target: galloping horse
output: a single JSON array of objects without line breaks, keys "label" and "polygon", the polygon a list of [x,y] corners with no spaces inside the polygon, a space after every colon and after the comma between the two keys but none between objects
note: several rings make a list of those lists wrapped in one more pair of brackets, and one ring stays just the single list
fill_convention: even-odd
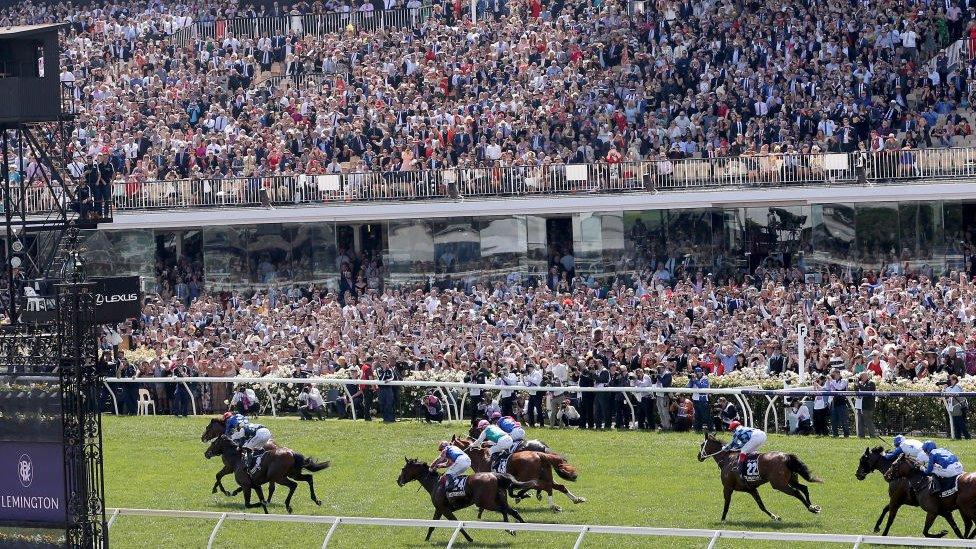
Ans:
[{"label": "galloping horse", "polygon": [[[541,500],[541,492],[545,491],[548,496],[548,502],[551,509],[556,512],[562,511],[553,501],[553,489],[566,494],[574,504],[584,503],[587,499],[575,495],[567,489],[564,485],[554,482],[552,471],[555,470],[557,475],[564,480],[575,481],[578,475],[576,469],[572,466],[562,457],[555,454],[530,451],[523,451],[512,454],[509,458],[506,472],[521,481],[535,481],[537,498]],[[452,444],[465,451],[472,461],[472,469],[478,472],[491,472],[490,460],[487,449],[472,449],[470,440],[458,439],[455,435],[452,439]],[[523,490],[515,497],[517,502],[525,498],[527,490]]]},{"label": "galloping horse", "polygon": [[[927,512],[923,530],[923,537],[943,538],[948,532],[944,530],[932,535],[929,531],[935,519],[940,515],[947,521],[957,537],[965,539],[976,535],[976,529],[971,529],[976,518],[976,473],[968,473],[959,476],[957,481],[958,491],[949,497],[943,497],[932,487],[930,478],[918,469],[917,465],[903,454],[893,462],[884,476],[889,482],[902,478],[907,480],[921,508]],[[965,532],[960,532],[951,514],[954,509],[959,509],[965,524]]]},{"label": "galloping horse", "polygon": [[[882,535],[887,536],[899,509],[903,505],[915,506],[919,505],[907,479],[897,478],[888,481],[889,502],[883,508],[874,528],[875,533],[879,532],[882,520],[888,515],[888,519]],[[894,462],[885,457],[883,448],[878,446],[871,449],[866,449],[860,458],[858,468],[855,475],[858,480],[864,480],[872,471],[877,471],[884,475]]]},{"label": "galloping horse", "polygon": [[[308,482],[312,501],[319,506],[323,503],[315,496],[313,476],[303,471],[316,472],[329,467],[330,462],[319,462],[310,457],[306,457],[287,448],[275,447],[266,451],[262,458],[258,471],[250,475],[239,451],[228,437],[221,435],[212,442],[203,455],[208,459],[221,454],[226,467],[228,459],[233,459],[233,451],[238,455],[233,469],[239,488],[229,495],[235,495],[243,491],[246,508],[262,507],[265,513],[268,513],[267,504],[273,494],[275,484],[280,484],[287,487],[289,491],[285,501],[286,510],[291,513],[291,499],[298,484],[289,478]],[[250,492],[252,488],[256,491],[260,503],[250,504]],[[261,484],[270,483],[268,498],[264,498]],[[213,491],[220,487],[220,475]]]},{"label": "galloping horse", "polygon": [[761,500],[757,488],[767,482],[775,489],[799,499],[809,511],[816,514],[821,512],[821,507],[812,504],[807,486],[799,482],[799,476],[809,482],[818,483],[823,482],[811,474],[808,468],[796,455],[779,452],[765,452],[758,455],[759,480],[747,482],[739,475],[736,452],[723,450],[724,444],[710,433],[706,433],[705,437],[700,446],[698,458],[700,463],[712,456],[719,467],[724,488],[724,507],[721,520],[725,521],[730,506],[732,493],[738,491],[749,493],[753,497],[760,509],[774,521],[780,521],[780,517],[769,512]]},{"label": "galloping horse", "polygon": [[[514,489],[534,489],[534,482],[519,482],[509,474],[495,473],[476,473],[468,477],[464,489],[464,497],[448,498],[446,485],[440,481],[441,475],[431,469],[427,464],[414,459],[405,458],[405,463],[396,482],[401,487],[412,481],[418,481],[429,494],[435,510],[433,519],[438,521],[442,516],[449,520],[457,520],[454,511],[474,505],[479,508],[479,518],[482,511],[487,510],[500,512],[505,522],[509,521],[509,514],[519,522],[525,522],[519,513],[508,504],[507,492]],[[435,527],[430,526],[424,540],[429,541]],[[462,528],[460,532],[468,542],[473,542],[472,538]]]}]

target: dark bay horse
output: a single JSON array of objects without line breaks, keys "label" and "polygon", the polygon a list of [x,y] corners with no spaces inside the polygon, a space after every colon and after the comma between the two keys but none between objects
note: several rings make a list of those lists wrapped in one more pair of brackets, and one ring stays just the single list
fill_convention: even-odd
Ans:
[{"label": "dark bay horse", "polygon": [[746,483],[738,473],[737,452],[723,450],[724,444],[710,433],[706,433],[699,452],[698,459],[700,463],[712,456],[719,467],[724,488],[724,506],[721,521],[726,520],[733,492],[737,491],[749,493],[753,497],[760,509],[774,521],[779,521],[780,517],[769,512],[762,501],[758,492],[758,487],[768,482],[775,489],[799,499],[809,511],[816,514],[821,512],[821,507],[812,504],[807,486],[799,482],[800,477],[809,482],[818,483],[823,482],[812,475],[808,468],[796,455],[779,452],[765,452],[758,455],[759,474],[760,480]]},{"label": "dark bay horse", "polygon": [[[469,476],[465,485],[465,497],[448,498],[445,484],[440,482],[441,474],[431,470],[427,464],[414,459],[405,458],[405,463],[396,482],[401,487],[412,481],[418,481],[429,494],[435,510],[433,520],[439,520],[442,516],[449,520],[457,520],[454,511],[474,505],[479,509],[479,514],[485,510],[501,512],[504,521],[508,523],[510,515],[519,522],[525,522],[517,511],[508,504],[507,491],[518,489],[534,489],[534,482],[519,482],[509,474],[491,473],[477,473]],[[473,542],[472,538],[462,528],[461,533],[468,542]],[[430,526],[424,540],[429,541],[434,529]]]},{"label": "dark bay horse", "polygon": [[[506,472],[522,482],[535,481],[537,496],[541,500],[541,492],[547,492],[550,509],[557,512],[562,510],[553,502],[553,489],[567,495],[574,504],[583,503],[587,499],[574,495],[566,486],[553,481],[553,469],[560,478],[570,481],[575,481],[578,475],[576,469],[562,457],[555,454],[530,451],[524,451],[512,454],[509,458]],[[454,437],[451,442],[466,452],[472,462],[472,469],[477,472],[491,472],[490,461],[487,448],[477,449],[471,448],[471,441]],[[526,489],[516,496],[516,503],[524,498]]]},{"label": "dark bay horse", "polygon": [[[971,529],[976,518],[976,473],[962,474],[958,479],[958,492],[944,499],[931,484],[931,479],[921,471],[913,461],[903,454],[894,461],[884,475],[886,480],[906,479],[921,508],[927,513],[922,536],[933,538],[943,538],[948,532],[943,530],[936,534],[929,533],[935,519],[940,516],[946,520],[958,538],[970,538],[976,535],[976,529]],[[961,532],[952,516],[952,510],[959,509],[964,521],[965,532]]]},{"label": "dark bay horse", "polygon": [[[888,488],[889,502],[883,508],[874,528],[874,533],[881,532],[881,524],[887,514],[888,518],[882,535],[887,536],[900,507],[906,505],[918,507],[918,503],[907,479],[903,478],[888,480]],[[883,475],[888,471],[893,461],[885,457],[884,450],[880,445],[870,449],[866,449],[860,458],[858,468],[855,475],[858,480],[864,480],[872,471],[877,471]]]},{"label": "dark bay horse", "polygon": [[[265,513],[268,513],[267,504],[273,494],[275,484],[286,486],[289,490],[285,500],[285,505],[288,513],[292,513],[291,500],[297,485],[296,481],[306,481],[309,486],[312,501],[317,505],[323,504],[315,495],[313,476],[307,472],[313,473],[329,467],[329,462],[318,462],[313,458],[304,456],[287,448],[275,447],[267,450],[262,457],[259,469],[251,476],[243,459],[235,444],[227,437],[222,435],[213,440],[203,456],[208,459],[217,455],[222,457],[226,470],[228,459],[234,460],[233,453],[238,454],[232,470],[240,487],[230,495],[235,495],[243,490],[246,508],[262,507]],[[250,493],[253,488],[257,494],[260,503],[250,504]],[[267,500],[264,497],[261,484],[270,484]],[[218,474],[217,481],[214,488],[214,494],[220,483],[220,479],[223,475]]]}]

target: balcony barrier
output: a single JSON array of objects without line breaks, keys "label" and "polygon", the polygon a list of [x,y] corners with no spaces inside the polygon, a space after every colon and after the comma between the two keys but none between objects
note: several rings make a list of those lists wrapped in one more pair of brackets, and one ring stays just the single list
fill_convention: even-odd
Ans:
[{"label": "balcony barrier", "polygon": [[[117,211],[198,207],[209,208],[301,204],[477,198],[498,198],[543,195],[576,195],[589,193],[664,192],[716,189],[753,189],[799,186],[811,187],[861,183],[866,185],[976,177],[976,148],[890,150],[878,153],[776,154],[704,159],[664,159],[625,163],[566,164],[535,166],[501,166],[408,171],[207,178],[140,182],[131,180],[114,184],[111,193]],[[65,197],[42,187],[13,188],[14,204],[24,203],[29,214],[49,213]]]}]

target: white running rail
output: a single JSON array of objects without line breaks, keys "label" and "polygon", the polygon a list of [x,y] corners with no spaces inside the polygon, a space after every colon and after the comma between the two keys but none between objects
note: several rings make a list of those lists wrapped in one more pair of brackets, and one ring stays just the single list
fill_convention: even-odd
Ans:
[{"label": "white running rail", "polygon": [[431,527],[452,529],[453,533],[446,547],[451,549],[461,529],[472,530],[501,530],[578,534],[574,549],[579,549],[586,534],[605,534],[654,537],[700,538],[709,540],[709,549],[713,548],[719,539],[762,540],[795,543],[803,542],[845,544],[857,549],[863,544],[927,547],[973,547],[973,541],[959,539],[870,536],[847,534],[792,533],[765,531],[750,531],[587,525],[438,520],[267,514],[119,508],[106,510],[110,517],[108,524],[109,530],[120,516],[131,516],[209,520],[216,521],[206,548],[211,549],[221,527],[227,521],[282,522],[330,525],[323,541],[322,548],[327,548],[336,529],[341,525],[372,526],[407,528],[424,528]]}]

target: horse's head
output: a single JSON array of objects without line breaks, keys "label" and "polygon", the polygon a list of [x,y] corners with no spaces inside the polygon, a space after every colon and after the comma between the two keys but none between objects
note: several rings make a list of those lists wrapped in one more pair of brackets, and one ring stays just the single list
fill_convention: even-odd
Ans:
[{"label": "horse's head", "polygon": [[400,474],[397,480],[397,484],[402,487],[408,483],[413,481],[422,479],[426,475],[429,470],[428,464],[418,461],[420,460],[405,457],[405,464],[401,470]]},{"label": "horse's head", "polygon": [[456,435],[452,435],[451,444],[459,448],[459,449],[466,450],[471,444],[471,440],[467,439],[458,438]]},{"label": "horse's head", "polygon": [[698,462],[703,462],[721,449],[723,445],[712,433],[706,433],[704,439],[700,445],[700,449],[698,457]]},{"label": "horse's head", "polygon": [[207,459],[220,455],[227,449],[234,446],[233,442],[227,437],[222,435],[213,439],[204,453],[204,457]]},{"label": "horse's head", "polygon": [[906,478],[912,475],[917,469],[913,461],[904,454],[902,454],[895,460],[884,474],[885,479],[889,482],[898,478]]},{"label": "horse's head", "polygon": [[205,429],[201,437],[201,442],[206,442],[219,437],[225,433],[225,420],[217,418],[212,418],[210,422]]},{"label": "horse's head", "polygon": [[866,448],[864,453],[860,456],[858,468],[855,475],[858,480],[863,480],[872,472],[876,470],[881,470],[883,459],[883,448],[879,446],[872,448]]}]

